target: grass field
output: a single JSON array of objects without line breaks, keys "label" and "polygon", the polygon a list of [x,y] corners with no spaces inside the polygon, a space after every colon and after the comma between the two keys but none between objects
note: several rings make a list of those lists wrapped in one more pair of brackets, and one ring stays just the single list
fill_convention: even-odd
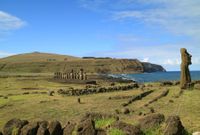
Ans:
[{"label": "grass field", "polygon": [[[47,94],[32,94],[38,92],[47,92],[51,90],[57,91],[58,89],[63,88],[73,87],[78,88],[85,87],[85,85],[69,84],[60,83],[49,81],[51,74],[24,74],[20,76],[9,74],[1,73],[0,78],[0,130],[2,130],[3,125],[9,120],[13,118],[17,118],[29,120],[53,120],[55,119],[60,121],[64,124],[68,121],[73,121],[77,122],[86,112],[101,112],[111,114],[115,114],[115,109],[122,110],[123,108],[121,104],[128,101],[128,99],[109,100],[109,97],[120,96],[131,96],[136,95],[142,92],[141,88],[128,91],[114,92],[80,96],[82,104],[78,104],[77,99],[79,97],[71,97],[58,95],[56,92],[54,96],[50,96]],[[174,98],[179,92],[179,87],[177,86],[162,87],[157,83],[152,83],[152,86],[145,84],[148,86],[144,89],[155,90],[153,93],[147,96],[141,100],[134,102],[127,107],[132,111],[129,115],[119,114],[120,119],[125,122],[133,124],[137,124],[139,118],[144,117],[137,114],[141,112],[147,114],[150,110],[149,108],[153,107],[157,113],[163,113],[166,117],[173,114],[179,115],[184,125],[189,132],[200,131],[200,90],[195,89],[186,91],[178,98]],[[151,104],[148,107],[144,107],[144,104],[161,93],[164,89],[169,89],[169,94],[157,101]],[[113,119],[107,120],[97,120],[95,124],[99,127],[103,127],[113,122]],[[121,134],[120,131],[113,129],[110,134],[117,132],[117,133]],[[173,100],[173,102],[169,102],[169,100]],[[29,92],[29,94],[22,94]]]}]

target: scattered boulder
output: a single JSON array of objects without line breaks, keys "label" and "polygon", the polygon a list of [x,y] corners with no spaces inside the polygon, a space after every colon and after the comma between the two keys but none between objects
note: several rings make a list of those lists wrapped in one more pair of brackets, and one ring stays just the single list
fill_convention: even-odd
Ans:
[{"label": "scattered boulder", "polygon": [[88,119],[81,121],[78,126],[77,129],[77,135],[95,135],[96,133],[95,129],[95,125],[94,121],[91,120],[91,119]]},{"label": "scattered boulder", "polygon": [[51,121],[49,124],[48,128],[50,135],[62,135],[62,127],[59,121]]},{"label": "scattered boulder", "polygon": [[154,113],[156,114],[150,114],[144,117],[139,120],[141,129],[147,129],[152,128],[159,125],[163,122],[165,118],[163,114],[158,114]]},{"label": "scattered boulder", "polygon": [[3,134],[6,135],[12,135],[13,130],[15,130],[16,133],[17,131],[16,135],[19,135],[20,133],[20,129],[27,124],[28,124],[28,121],[23,121],[19,119],[15,119],[15,118],[10,120],[4,125],[3,130]]},{"label": "scattered boulder", "polygon": [[180,120],[179,116],[170,116],[166,121],[166,128],[165,128],[166,130],[164,131],[164,135],[184,135],[185,131],[181,121]]},{"label": "scattered boulder", "polygon": [[113,128],[116,128],[123,131],[126,135],[142,135],[142,132],[139,127],[129,124],[119,121],[116,122],[111,125]]},{"label": "scattered boulder", "polygon": [[174,103],[174,100],[171,100],[170,98],[169,103]]},{"label": "scattered boulder", "polygon": [[73,131],[74,131],[75,127],[76,124],[75,124],[68,122],[64,128],[63,131],[63,135],[72,135]]},{"label": "scattered boulder", "polygon": [[21,134],[19,135],[36,135],[37,133],[37,129],[38,131],[39,126],[38,122],[32,122],[24,126],[21,130]]},{"label": "scattered boulder", "polygon": [[150,113],[155,113],[155,109],[152,107],[148,108],[150,109]]},{"label": "scattered boulder", "polygon": [[54,96],[52,95],[56,92],[52,91],[48,91],[48,95],[50,96]]},{"label": "scattered boulder", "polygon": [[127,108],[123,108],[122,111],[123,114],[129,114],[130,112],[131,111]]},{"label": "scattered boulder", "polygon": [[48,126],[48,122],[46,121],[41,121],[43,122],[39,122],[39,129],[38,127],[37,135],[50,135],[50,134],[47,128]]},{"label": "scattered boulder", "polygon": [[140,116],[144,113],[141,112],[139,112],[138,115]]},{"label": "scattered boulder", "polygon": [[41,126],[38,128],[37,135],[50,135],[50,134],[47,128]]}]

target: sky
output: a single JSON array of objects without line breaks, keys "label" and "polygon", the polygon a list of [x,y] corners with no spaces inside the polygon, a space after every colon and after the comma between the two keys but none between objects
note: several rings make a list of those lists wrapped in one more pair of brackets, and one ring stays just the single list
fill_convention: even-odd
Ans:
[{"label": "sky", "polygon": [[192,60],[193,63],[190,67],[191,70],[200,70],[200,0],[0,0],[0,57],[3,58],[15,54],[33,52],[35,51],[70,55],[82,57],[85,56],[110,57],[115,58],[126,58],[139,59],[140,61],[160,64],[169,71],[180,70],[180,48],[187,48],[188,52],[193,55]]}]

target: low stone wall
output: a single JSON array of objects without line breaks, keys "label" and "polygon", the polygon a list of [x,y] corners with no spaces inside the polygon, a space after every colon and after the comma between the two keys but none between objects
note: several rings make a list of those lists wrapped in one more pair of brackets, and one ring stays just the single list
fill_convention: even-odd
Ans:
[{"label": "low stone wall", "polygon": [[161,94],[156,97],[152,99],[147,103],[143,106],[147,106],[155,102],[164,97],[168,95],[169,91],[167,88],[166,90],[164,90]]},{"label": "low stone wall", "polygon": [[132,84],[121,86],[116,86],[104,87],[94,88],[78,89],[67,90],[63,89],[58,90],[58,94],[69,96],[76,96],[87,95],[92,94],[103,93],[108,92],[121,91],[125,91],[130,90],[136,88],[137,88],[140,86],[136,83],[130,83]]},{"label": "low stone wall", "polygon": [[146,91],[138,95],[134,96],[129,100],[128,101],[127,103],[123,103],[122,106],[125,107],[138,100],[140,100],[145,97],[152,93],[153,92],[155,91],[153,90],[148,90],[150,91]]}]

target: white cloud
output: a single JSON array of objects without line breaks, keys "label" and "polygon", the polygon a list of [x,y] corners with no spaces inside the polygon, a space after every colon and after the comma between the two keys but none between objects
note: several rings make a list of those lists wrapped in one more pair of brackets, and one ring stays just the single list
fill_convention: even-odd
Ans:
[{"label": "white cloud", "polygon": [[193,58],[192,61],[193,64],[200,64],[200,58]]},{"label": "white cloud", "polygon": [[165,60],[163,64],[166,65],[180,65],[181,63],[180,59],[168,59],[166,60]]},{"label": "white cloud", "polygon": [[17,17],[5,12],[1,11],[0,12],[0,31],[7,31],[14,30],[18,29],[22,27],[26,24],[26,22]]},{"label": "white cloud", "polygon": [[[149,6],[148,8],[144,9],[138,9],[128,10],[116,11],[112,17],[116,20],[133,19],[133,20],[137,19],[144,22],[148,25],[159,25],[172,32],[177,34],[186,35],[192,36],[197,38],[200,39],[200,28],[199,30],[200,24],[200,1],[198,0],[147,0],[141,0],[139,6],[151,5],[155,5],[153,6]],[[131,1],[129,0],[130,3],[135,3],[135,1]]]},{"label": "white cloud", "polygon": [[145,62],[149,62],[149,58],[144,58],[140,61]]}]

